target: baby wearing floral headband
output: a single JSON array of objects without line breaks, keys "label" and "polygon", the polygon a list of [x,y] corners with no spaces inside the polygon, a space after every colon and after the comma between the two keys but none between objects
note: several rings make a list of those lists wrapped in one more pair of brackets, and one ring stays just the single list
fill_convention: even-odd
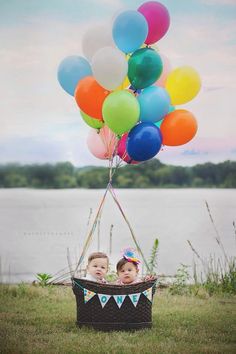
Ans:
[{"label": "baby wearing floral headband", "polygon": [[122,285],[133,284],[141,281],[138,278],[138,271],[139,273],[138,264],[141,262],[135,256],[134,252],[135,251],[130,248],[128,248],[123,251],[123,256],[118,262],[116,266],[118,276],[118,280],[116,282],[117,285]]}]

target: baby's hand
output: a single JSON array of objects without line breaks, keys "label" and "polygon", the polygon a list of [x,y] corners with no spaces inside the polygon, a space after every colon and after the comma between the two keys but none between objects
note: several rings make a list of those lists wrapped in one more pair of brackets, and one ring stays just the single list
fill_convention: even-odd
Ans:
[{"label": "baby's hand", "polygon": [[144,277],[144,281],[147,281],[156,279],[157,277],[153,275],[147,275]]}]

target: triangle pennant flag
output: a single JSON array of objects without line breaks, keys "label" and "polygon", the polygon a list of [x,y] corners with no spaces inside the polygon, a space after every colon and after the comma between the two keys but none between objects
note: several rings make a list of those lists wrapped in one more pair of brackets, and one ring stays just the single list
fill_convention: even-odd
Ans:
[{"label": "triangle pennant flag", "polygon": [[85,288],[84,289],[84,302],[86,303],[90,300],[91,300],[94,295],[96,295],[96,293]]},{"label": "triangle pennant flag", "polygon": [[148,289],[144,291],[143,290],[143,294],[152,302],[152,287]]},{"label": "triangle pennant flag", "polygon": [[123,303],[126,296],[127,295],[113,295],[113,299],[114,298],[116,303],[119,308],[121,307]]},{"label": "triangle pennant flag", "polygon": [[137,306],[141,293],[133,293],[135,294],[130,294],[128,295],[131,301],[135,307]]},{"label": "triangle pennant flag", "polygon": [[102,307],[104,307],[109,300],[111,296],[112,295],[102,294],[97,294],[98,296]]}]

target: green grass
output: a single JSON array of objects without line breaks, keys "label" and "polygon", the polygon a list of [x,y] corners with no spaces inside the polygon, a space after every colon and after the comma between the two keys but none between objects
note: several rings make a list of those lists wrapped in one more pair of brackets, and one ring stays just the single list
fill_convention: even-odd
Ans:
[{"label": "green grass", "polygon": [[62,287],[40,287],[21,284],[17,286],[0,285],[0,352],[13,354],[42,353],[46,354],[55,353],[69,354],[78,353],[90,354],[99,353],[135,354],[166,353],[197,353],[236,353],[235,335],[236,331],[236,296],[218,297],[209,297],[204,291],[198,293],[198,297],[184,296],[173,296],[166,291],[155,296],[153,308],[153,329],[133,332],[117,332],[107,333],[99,332],[89,329],[78,329],[75,324],[76,318],[75,299],[71,289]]}]

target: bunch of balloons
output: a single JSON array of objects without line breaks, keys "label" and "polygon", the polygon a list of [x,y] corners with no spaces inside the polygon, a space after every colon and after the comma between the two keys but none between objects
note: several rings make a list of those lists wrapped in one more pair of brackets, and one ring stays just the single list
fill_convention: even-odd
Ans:
[{"label": "bunch of balloons", "polygon": [[127,163],[137,163],[153,158],[160,150],[162,145],[175,146],[187,143],[194,137],[197,131],[197,123],[193,114],[184,109],[176,109],[175,106],[183,104],[193,99],[199,92],[201,85],[200,78],[196,70],[189,66],[183,66],[172,70],[171,66],[167,57],[151,46],[164,36],[170,26],[170,18],[167,8],[157,1],[149,1],[142,4],[137,11],[129,10],[118,14],[113,22],[112,29],[105,26],[95,26],[88,30],[84,36],[82,44],[83,51],[86,58],[79,56],[69,56],[62,61],[58,69],[58,79],[60,84],[65,91],[74,97],[80,111],[82,119],[92,128],[87,141],[89,149],[93,155],[101,159],[110,159],[116,154]]}]

